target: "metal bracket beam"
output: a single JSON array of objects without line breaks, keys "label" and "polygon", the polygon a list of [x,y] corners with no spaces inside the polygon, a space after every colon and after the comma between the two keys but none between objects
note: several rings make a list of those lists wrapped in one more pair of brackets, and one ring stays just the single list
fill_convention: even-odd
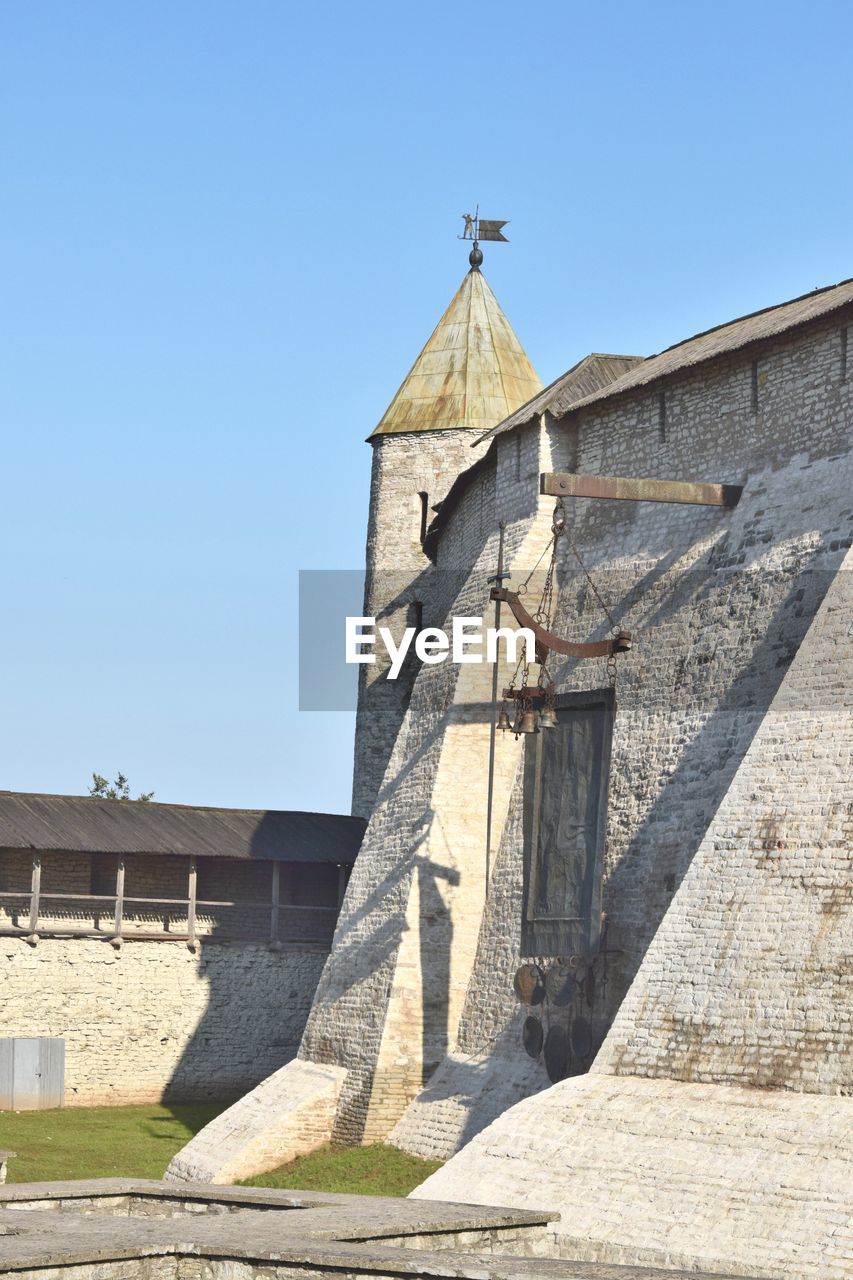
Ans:
[{"label": "metal bracket beam", "polygon": [[573,643],[545,629],[526,611],[517,594],[502,588],[491,588],[490,599],[507,603],[519,625],[532,631],[536,642],[537,663],[546,661],[550,650],[566,656],[581,658],[609,657],[613,654],[631,650],[631,634],[622,630],[605,641]]}]

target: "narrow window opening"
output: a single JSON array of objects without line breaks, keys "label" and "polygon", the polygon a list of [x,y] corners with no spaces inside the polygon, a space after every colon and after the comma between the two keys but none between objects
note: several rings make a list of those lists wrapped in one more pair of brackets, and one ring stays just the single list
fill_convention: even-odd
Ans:
[{"label": "narrow window opening", "polygon": [[522,447],[520,434],[516,433],[514,437],[514,477],[516,481],[520,480],[521,476]]},{"label": "narrow window opening", "polygon": [[667,416],[666,395],[665,391],[661,391],[659,395],[658,406],[658,420],[659,438],[660,442],[666,442],[667,436]]},{"label": "narrow window opening", "polygon": [[753,361],[751,367],[751,410],[754,414],[758,412],[759,404],[759,388],[758,365],[758,361]]},{"label": "narrow window opening", "polygon": [[425,538],[427,530],[429,513],[429,501],[427,492],[422,491],[417,494],[419,505],[419,540],[422,544]]},{"label": "narrow window opening", "polygon": [[841,330],[841,383],[847,382],[848,364],[848,352],[849,328],[845,325]]}]

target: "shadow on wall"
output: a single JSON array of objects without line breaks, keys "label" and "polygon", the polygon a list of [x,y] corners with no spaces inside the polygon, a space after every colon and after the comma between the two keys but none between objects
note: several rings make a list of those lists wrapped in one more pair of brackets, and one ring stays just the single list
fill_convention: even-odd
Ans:
[{"label": "shadow on wall", "polygon": [[[634,937],[614,987],[608,1022],[615,1014],[654,935],[746,753],[822,601],[832,577],[822,556],[805,557],[800,569],[783,588],[780,582],[773,610],[763,631],[751,640],[743,632],[740,648],[723,650],[697,642],[679,662],[671,691],[673,703],[683,696],[686,708],[702,718],[701,728],[680,755],[676,769],[662,774],[662,786],[606,882],[604,906],[618,918],[623,903],[642,903],[642,916],[629,921]],[[704,577],[693,597],[692,612],[699,622],[721,603],[712,597],[711,575]],[[702,691],[703,680],[713,684],[715,671],[737,670],[711,711]],[[649,629],[660,620],[656,614],[643,623]],[[614,758],[611,778],[619,778],[618,760]],[[731,608],[738,607],[732,592]]]},{"label": "shadow on wall", "polygon": [[[363,1136],[397,964],[409,930],[407,915],[415,886],[418,904],[418,937],[412,940],[415,949],[403,961],[419,970],[406,994],[420,1003],[419,1025],[411,1027],[411,1045],[419,1060],[419,1087],[447,1053],[449,1041],[449,989],[453,923],[441,887],[459,885],[459,870],[435,861],[423,852],[436,816],[429,807],[405,823],[412,836],[405,841],[405,855],[398,861],[390,861],[380,881],[362,886],[356,867],[353,888],[365,897],[347,910],[346,903],[335,939],[333,959],[323,974],[300,1055],[314,1062],[344,1065],[349,1069],[342,1093],[334,1140],[348,1144],[358,1143]],[[352,1035],[354,1005],[358,1010],[359,1036]],[[368,879],[375,868],[372,864],[364,868]],[[416,766],[410,758],[404,772]],[[420,744],[427,753],[429,744]]]},{"label": "shadow on wall", "polygon": [[[819,608],[845,548],[830,547],[801,551],[797,565],[788,561],[778,576],[751,575],[712,563],[699,573],[677,573],[671,584],[654,582],[678,563],[673,556],[619,599],[617,613],[627,617],[640,642],[637,654],[645,663],[620,682],[620,706],[627,728],[615,740],[611,772],[610,839],[620,852],[607,863],[604,905],[615,928],[615,944],[625,954],[611,966],[593,1041],[600,1044],[701,841]],[[490,1111],[490,1066],[480,1055],[500,1057],[498,1047],[508,1035],[506,1066],[524,1062],[512,976],[522,956],[520,935],[522,838],[516,824],[523,796],[516,790],[495,867],[492,908],[483,925],[458,1048],[471,1062],[456,1059],[430,1081],[422,1102],[453,1102],[456,1109],[468,1112],[462,1133],[466,1142],[498,1113]],[[670,773],[651,739],[645,742],[638,730],[655,733],[655,715],[659,713],[667,742],[679,743],[677,717],[683,704],[686,740]],[[668,619],[689,615],[695,627],[678,659],[662,654]],[[717,643],[714,618],[730,621],[728,640]],[[548,1084],[521,1078],[519,1097]],[[663,639],[644,652],[641,637],[657,630]],[[656,692],[649,687],[662,656],[667,664]],[[564,664],[558,675],[575,687],[575,665]],[[649,807],[637,819],[631,818],[646,795]],[[511,942],[505,937],[507,920],[514,920]],[[633,827],[626,840],[619,828],[630,822]]]},{"label": "shadow on wall", "polygon": [[[334,862],[272,862],[269,857],[269,846],[281,840],[269,828],[276,818],[263,817],[253,838],[253,857],[249,860],[219,860],[199,869],[196,979],[207,986],[206,1006],[171,1075],[163,1101],[231,1101],[244,1094],[296,1056],[323,966],[329,952],[343,883],[341,866]],[[277,885],[278,907],[274,905],[274,881]]]},{"label": "shadow on wall", "polygon": [[449,1014],[450,960],[453,937],[453,926],[451,916],[440,891],[440,882],[457,887],[461,878],[458,870],[419,856],[417,861],[420,919],[419,935],[422,1009],[422,1033],[423,1055],[420,1082],[426,1082],[449,1051]]}]

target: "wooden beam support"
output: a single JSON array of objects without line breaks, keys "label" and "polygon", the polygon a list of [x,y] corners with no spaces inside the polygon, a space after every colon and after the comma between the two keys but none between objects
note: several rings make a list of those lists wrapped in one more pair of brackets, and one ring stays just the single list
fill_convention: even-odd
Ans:
[{"label": "wooden beam support", "polygon": [[727,484],[582,475],[574,473],[540,473],[540,492],[545,495],[635,501],[645,501],[713,506],[732,508],[737,505],[743,490],[743,486]]},{"label": "wooden beam support", "polygon": [[117,947],[121,947],[123,920],[125,865],[123,857],[119,857],[116,872],[116,892],[114,921],[113,944]]},{"label": "wooden beam support", "polygon": [[37,854],[32,858],[32,871],[30,901],[29,933],[28,940],[34,945],[38,940],[38,927],[40,906],[41,856]]},{"label": "wooden beam support", "polygon": [[190,950],[194,949],[196,942],[195,932],[196,928],[197,876],[197,863],[195,857],[191,857],[189,865],[188,884],[187,938],[187,946]]},{"label": "wooden beam support", "polygon": [[269,944],[272,950],[280,950],[281,946],[280,939],[280,864],[273,860],[271,870],[272,883],[271,888],[271,905],[270,938]]}]

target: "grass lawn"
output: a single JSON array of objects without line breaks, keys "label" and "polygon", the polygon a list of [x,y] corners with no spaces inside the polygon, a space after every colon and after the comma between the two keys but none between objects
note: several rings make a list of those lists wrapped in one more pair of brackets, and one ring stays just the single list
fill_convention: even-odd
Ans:
[{"label": "grass lawn", "polygon": [[405,1196],[444,1162],[424,1160],[388,1146],[376,1144],[367,1147],[347,1148],[327,1146],[262,1175],[247,1180],[240,1185],[290,1188],[373,1195]]},{"label": "grass lawn", "polygon": [[[0,1111],[0,1149],[16,1151],[18,1156],[8,1163],[8,1182],[19,1182],[110,1177],[161,1178],[172,1156],[202,1127],[222,1109],[223,1104],[78,1108],[25,1112]],[[442,1163],[423,1160],[380,1144],[361,1148],[324,1147],[313,1154],[299,1158],[271,1172],[248,1180],[244,1185],[280,1187],[378,1195],[406,1195]]]},{"label": "grass lawn", "polygon": [[18,1156],[8,1162],[8,1182],[18,1182],[110,1177],[160,1178],[173,1155],[202,1127],[223,1109],[223,1104],[208,1104],[164,1106],[160,1105],[93,1108],[66,1108],[53,1110],[20,1112],[0,1111],[0,1149],[16,1151]]}]

